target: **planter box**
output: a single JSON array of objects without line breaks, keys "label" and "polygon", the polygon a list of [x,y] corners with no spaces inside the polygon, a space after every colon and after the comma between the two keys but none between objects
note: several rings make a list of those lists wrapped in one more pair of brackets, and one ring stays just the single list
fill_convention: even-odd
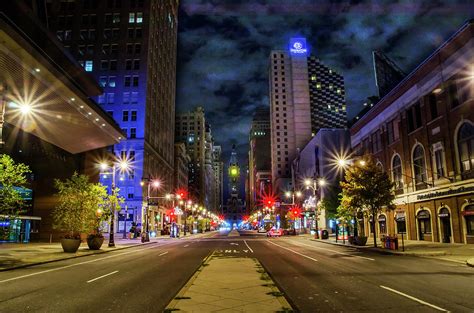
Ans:
[{"label": "planter box", "polygon": [[90,250],[100,250],[101,247],[104,241],[104,237],[89,237],[91,238],[87,238],[87,243]]},{"label": "planter box", "polygon": [[61,244],[64,251],[65,252],[70,253],[76,253],[81,243],[81,240],[79,239],[61,239]]}]

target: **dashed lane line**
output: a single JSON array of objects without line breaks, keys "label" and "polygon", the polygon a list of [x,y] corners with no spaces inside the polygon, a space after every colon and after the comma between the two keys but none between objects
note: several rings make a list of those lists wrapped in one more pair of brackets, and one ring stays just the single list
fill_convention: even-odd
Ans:
[{"label": "dashed lane line", "polygon": [[442,308],[435,305],[422,300],[409,295],[386,286],[380,285],[380,287],[387,290],[402,296],[419,303],[432,308],[439,311],[446,312],[450,312],[447,310]]},{"label": "dashed lane line", "polygon": [[304,257],[313,261],[318,262],[318,260],[311,257],[303,254],[296,251],[280,245],[273,242],[269,240],[267,240],[267,242],[274,245],[289,251],[293,253]]},{"label": "dashed lane line", "polygon": [[161,256],[168,254],[168,251],[164,252],[158,255]]},{"label": "dashed lane line", "polygon": [[64,269],[78,266],[82,265],[96,262],[129,254],[154,248],[162,247],[164,245],[158,246],[152,245],[154,246],[144,248],[142,249],[133,249],[130,251],[115,254],[100,258],[86,261],[72,264],[60,267],[42,271],[37,272],[19,276],[3,280],[0,280],[0,284],[25,278],[38,275],[56,271]]},{"label": "dashed lane line", "polygon": [[100,279],[114,274],[118,272],[118,270],[114,271],[110,273],[97,277],[86,282],[89,283],[90,283]]}]

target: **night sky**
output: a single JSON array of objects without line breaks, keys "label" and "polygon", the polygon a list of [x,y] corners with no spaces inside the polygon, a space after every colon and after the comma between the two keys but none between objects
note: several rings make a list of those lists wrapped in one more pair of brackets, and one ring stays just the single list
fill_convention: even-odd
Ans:
[{"label": "night sky", "polygon": [[429,0],[425,1],[350,1],[302,0],[257,0],[253,1],[235,0],[181,0],[179,19],[178,52],[177,111],[190,110],[199,105],[204,107],[216,141],[223,146],[226,164],[233,142],[237,145],[240,160],[245,164],[248,150],[248,136],[252,114],[257,106],[269,106],[267,66],[271,49],[287,49],[289,38],[297,36],[306,37],[312,53],[344,75],[349,119],[353,117],[360,111],[367,97],[376,94],[371,53],[374,49],[383,51],[405,71],[409,72],[424,59],[467,20],[474,17],[474,5],[472,1]]}]

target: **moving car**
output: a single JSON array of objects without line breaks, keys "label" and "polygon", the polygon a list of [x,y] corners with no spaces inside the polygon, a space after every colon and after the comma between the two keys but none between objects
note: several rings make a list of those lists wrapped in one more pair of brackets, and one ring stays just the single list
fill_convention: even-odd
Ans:
[{"label": "moving car", "polygon": [[267,232],[267,237],[278,237],[282,236],[283,232],[282,229],[271,229],[271,230]]}]

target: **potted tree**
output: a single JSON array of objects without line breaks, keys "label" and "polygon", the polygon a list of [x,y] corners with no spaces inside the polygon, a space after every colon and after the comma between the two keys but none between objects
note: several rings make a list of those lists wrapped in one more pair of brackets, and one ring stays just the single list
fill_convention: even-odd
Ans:
[{"label": "potted tree", "polygon": [[115,187],[115,193],[108,195],[106,187],[99,183],[91,186],[92,195],[96,197],[96,201],[91,204],[91,210],[89,210],[90,218],[90,232],[87,238],[87,243],[90,250],[100,250],[101,247],[104,241],[104,237],[102,231],[104,223],[110,219],[113,216],[114,210],[119,211],[120,209],[120,204],[124,203],[124,198],[119,196],[118,193],[119,189]]},{"label": "potted tree", "polygon": [[59,203],[53,212],[54,228],[66,232],[61,242],[64,252],[75,253],[79,248],[81,241],[81,234],[90,232],[96,218],[95,215],[99,207],[103,202],[106,195],[106,188],[97,184],[89,183],[89,177],[85,175],[81,175],[74,173],[71,178],[62,181],[58,179],[55,182],[55,186],[58,192]]}]

